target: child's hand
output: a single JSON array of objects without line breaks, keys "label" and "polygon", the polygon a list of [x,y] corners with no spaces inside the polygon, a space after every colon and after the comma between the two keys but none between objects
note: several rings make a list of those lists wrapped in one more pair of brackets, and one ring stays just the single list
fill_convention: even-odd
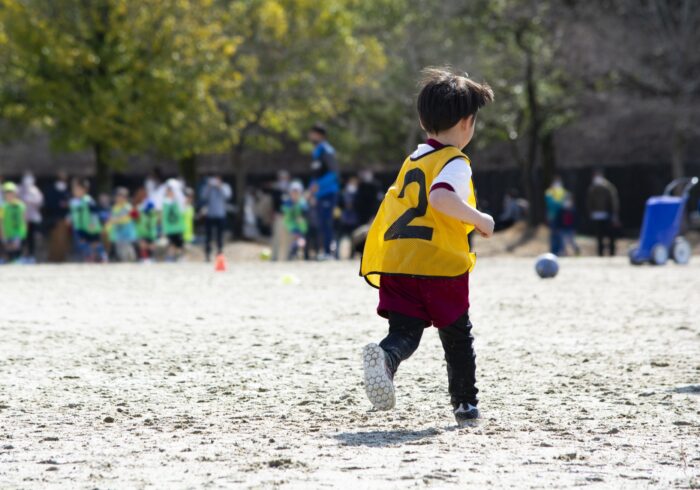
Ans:
[{"label": "child's hand", "polygon": [[476,230],[485,238],[489,238],[493,236],[494,229],[495,225],[494,219],[489,215],[481,212],[482,221],[477,225],[475,225]]}]

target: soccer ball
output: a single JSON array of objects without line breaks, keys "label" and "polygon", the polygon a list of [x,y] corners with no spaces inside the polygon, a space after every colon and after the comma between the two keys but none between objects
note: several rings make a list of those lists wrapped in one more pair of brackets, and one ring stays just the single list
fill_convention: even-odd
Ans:
[{"label": "soccer ball", "polygon": [[550,253],[539,255],[536,260],[535,269],[539,277],[544,278],[554,278],[557,274],[559,270],[559,266],[557,256]]}]

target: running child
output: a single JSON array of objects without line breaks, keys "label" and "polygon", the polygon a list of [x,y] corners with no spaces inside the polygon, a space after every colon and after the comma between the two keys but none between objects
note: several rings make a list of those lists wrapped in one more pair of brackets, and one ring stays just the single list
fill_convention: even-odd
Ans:
[{"label": "running child", "polygon": [[2,187],[3,193],[3,203],[0,209],[0,221],[2,225],[0,228],[0,234],[8,262],[19,262],[21,258],[24,244],[27,237],[27,230],[26,205],[18,198],[17,187],[13,182],[5,182]]},{"label": "running child", "polygon": [[475,376],[476,368],[469,316],[469,274],[475,263],[475,255],[469,251],[468,234],[475,230],[488,239],[493,233],[494,221],[492,217],[477,210],[470,160],[462,151],[473,137],[477,111],[494,98],[490,87],[444,69],[427,69],[417,103],[419,120],[429,139],[407,157],[394,183],[387,192],[368,234],[361,265],[361,274],[370,285],[379,288],[378,314],[389,321],[389,333],[379,344],[371,343],[363,349],[364,383],[367,396],[376,410],[388,410],[395,406],[394,376],[401,362],[409,358],[418,347],[425,328],[433,325],[437,327],[447,363],[448,386],[455,419],[461,424],[479,417],[478,402]]}]

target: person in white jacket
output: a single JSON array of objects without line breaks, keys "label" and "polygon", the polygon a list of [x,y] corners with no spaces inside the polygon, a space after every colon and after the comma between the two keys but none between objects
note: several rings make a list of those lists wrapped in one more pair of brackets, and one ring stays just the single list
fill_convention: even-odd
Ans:
[{"label": "person in white jacket", "polygon": [[41,210],[44,203],[44,195],[36,185],[34,175],[27,171],[22,178],[19,194],[20,199],[25,203],[26,209],[27,227],[26,252],[26,260],[34,263],[36,255],[36,236],[39,232],[42,221],[42,214]]}]

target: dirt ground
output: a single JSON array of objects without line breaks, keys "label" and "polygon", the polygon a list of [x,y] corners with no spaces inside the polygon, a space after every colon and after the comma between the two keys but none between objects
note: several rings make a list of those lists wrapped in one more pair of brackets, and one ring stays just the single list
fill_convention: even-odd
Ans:
[{"label": "dirt ground", "polygon": [[630,267],[624,259],[563,258],[558,278],[544,281],[534,275],[532,259],[495,257],[480,259],[472,280],[472,297],[483,420],[477,428],[456,429],[448,404],[445,368],[436,332],[429,332],[416,354],[397,373],[397,409],[387,413],[371,412],[361,384],[360,350],[365,343],[382,339],[386,324],[373,313],[377,295],[357,275],[358,263],[236,263],[226,273],[215,273],[205,264],[1,267],[0,278],[0,488],[400,488],[432,486],[438,488],[542,488],[584,486],[594,488],[700,488],[700,258],[686,267]]}]

